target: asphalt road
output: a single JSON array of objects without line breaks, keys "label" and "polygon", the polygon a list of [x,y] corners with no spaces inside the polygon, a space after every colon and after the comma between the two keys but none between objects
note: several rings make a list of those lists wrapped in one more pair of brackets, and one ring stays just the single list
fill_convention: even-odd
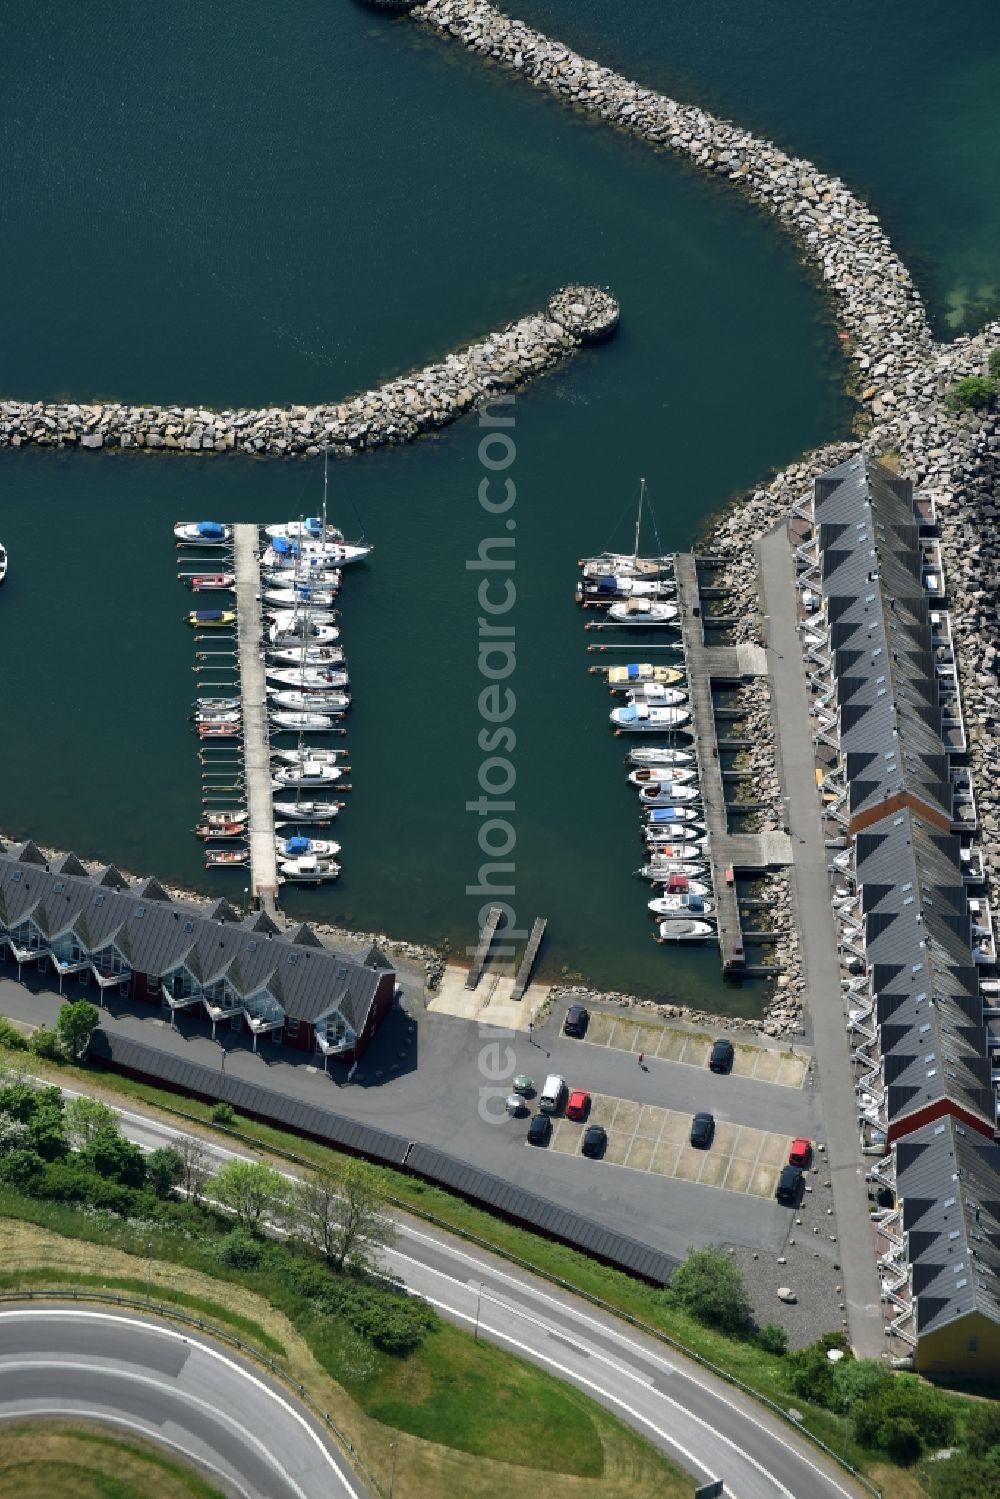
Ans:
[{"label": "asphalt road", "polygon": [[0,1310],[0,1419],[36,1416],[93,1418],[144,1436],[207,1469],[227,1491],[252,1499],[363,1499],[367,1492],[301,1409],[255,1369],[200,1336],[133,1315],[108,1310],[28,1306]]},{"label": "asphalt road", "polygon": [[[541,1367],[581,1389],[651,1441],[703,1483],[723,1478],[729,1499],[832,1499],[861,1493],[839,1469],[766,1409],[652,1338],[645,1337],[620,1320],[488,1254],[410,1219],[400,1218],[396,1243],[382,1255],[386,1271],[436,1306],[442,1315]],[[131,1109],[121,1114],[123,1132],[147,1149],[162,1146],[183,1132]],[[211,1152],[219,1161],[246,1153],[212,1145]]]}]

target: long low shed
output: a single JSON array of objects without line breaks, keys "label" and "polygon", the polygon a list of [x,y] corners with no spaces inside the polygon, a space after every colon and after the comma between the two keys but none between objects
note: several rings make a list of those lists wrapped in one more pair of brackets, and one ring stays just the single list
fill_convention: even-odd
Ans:
[{"label": "long low shed", "polygon": [[435,1149],[262,1086],[159,1049],[144,1042],[98,1028],[90,1040],[89,1060],[135,1077],[153,1081],[177,1093],[210,1102],[224,1101],[248,1117],[283,1126],[301,1135],[406,1172],[448,1190],[500,1216],[657,1284],[666,1284],[678,1261],[661,1251],[605,1227],[542,1196]]}]

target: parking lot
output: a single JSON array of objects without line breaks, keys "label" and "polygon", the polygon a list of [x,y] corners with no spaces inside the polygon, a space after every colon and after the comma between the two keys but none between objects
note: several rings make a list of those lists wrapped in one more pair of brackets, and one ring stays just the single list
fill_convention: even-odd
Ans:
[{"label": "parking lot", "polygon": [[[604,1160],[609,1163],[765,1199],[772,1196],[790,1145],[790,1136],[717,1120],[713,1142],[708,1149],[695,1149],[689,1142],[692,1115],[600,1094],[592,1094],[590,1112],[586,1123],[603,1124],[609,1138]],[[561,1154],[579,1154],[585,1125],[562,1117],[554,1120],[549,1149]]]},{"label": "parking lot", "polygon": [[[707,1066],[712,1039],[661,1026],[645,1025],[627,1018],[592,1011],[584,1040],[588,1043],[611,1048],[703,1068]],[[746,1044],[734,1039],[735,1052],[732,1074],[794,1088],[803,1088],[810,1060],[807,1055]]]}]

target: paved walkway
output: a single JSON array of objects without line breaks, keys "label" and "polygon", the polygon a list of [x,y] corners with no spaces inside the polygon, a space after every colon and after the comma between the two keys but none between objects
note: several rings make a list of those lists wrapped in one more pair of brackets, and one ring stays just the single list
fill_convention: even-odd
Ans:
[{"label": "paved walkway", "polygon": [[825,848],[815,778],[815,764],[803,667],[796,622],[794,565],[784,523],[765,537],[757,546],[760,587],[765,619],[780,778],[791,809],[791,837],[796,850],[791,881],[798,914],[807,1003],[814,1033],[814,1049],[822,1095],[827,1144],[851,1342],[858,1355],[875,1358],[886,1352],[879,1284],[858,1133],[857,1109],[849,1056]]},{"label": "paved walkway", "polygon": [[255,525],[237,524],[234,528],[238,639],[239,643],[246,785],[249,824],[250,878],[252,894],[274,916],[277,893],[276,856],[270,761],[270,748],[261,639],[263,626],[260,599],[260,573],[257,557],[258,530]]}]

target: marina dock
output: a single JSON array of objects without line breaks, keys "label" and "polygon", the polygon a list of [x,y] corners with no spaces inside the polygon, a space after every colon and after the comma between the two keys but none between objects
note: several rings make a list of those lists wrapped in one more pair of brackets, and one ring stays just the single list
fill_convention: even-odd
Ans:
[{"label": "marina dock", "polygon": [[516,1001],[521,1000],[528,986],[531,973],[537,957],[547,924],[547,918],[535,918],[525,952],[516,974],[511,998]]},{"label": "marina dock", "polygon": [[737,873],[755,874],[792,863],[792,844],[785,833],[737,834],[729,833],[727,805],[712,694],[714,686],[731,686],[767,673],[764,648],[748,644],[714,647],[706,645],[701,591],[695,555],[685,552],[675,557],[675,576],[694,742],[706,827],[720,949],[724,972],[746,972],[744,940],[734,879]]},{"label": "marina dock", "polygon": [[480,935],[480,939],[464,986],[471,991],[476,989],[482,975],[502,913],[500,906],[492,906],[489,911]]},{"label": "marina dock", "polygon": [[233,529],[240,681],[244,743],[245,777],[249,829],[250,887],[252,895],[269,914],[274,915],[278,888],[264,664],[261,645],[263,629],[258,558],[258,530],[255,524],[236,524]]}]

